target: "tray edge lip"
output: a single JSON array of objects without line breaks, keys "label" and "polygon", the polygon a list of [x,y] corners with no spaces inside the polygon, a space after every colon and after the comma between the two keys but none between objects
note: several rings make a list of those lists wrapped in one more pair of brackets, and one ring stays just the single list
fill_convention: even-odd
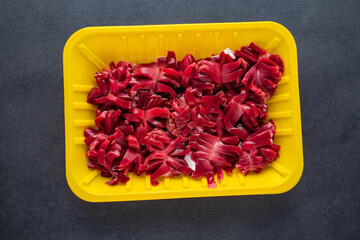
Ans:
[{"label": "tray edge lip", "polygon": [[[187,198],[214,197],[248,195],[257,195],[280,194],[291,190],[297,185],[301,178],[304,166],[302,140],[301,121],[298,75],[298,64],[296,43],[292,34],[287,28],[277,22],[269,21],[254,21],[252,22],[233,22],[211,23],[197,23],[175,24],[143,25],[113,26],[91,26],[79,29],[69,37],[64,47],[63,54],[63,76],[64,98],[64,112],[65,134],[65,159],[66,177],[68,185],[71,190],[76,196],[85,201],[92,202],[108,202],[129,201],[152,200],[168,199]],[[265,26],[270,29],[278,32],[290,45],[290,49],[294,51],[294,56],[295,62],[291,62],[294,66],[294,79],[297,89],[295,98],[298,103],[295,110],[299,120],[297,132],[299,135],[299,145],[298,149],[299,153],[296,169],[291,176],[280,184],[263,188],[262,193],[238,193],[234,192],[230,194],[224,194],[224,189],[219,189],[213,194],[193,193],[190,191],[185,191],[189,194],[183,194],[179,196],[156,197],[156,193],[139,193],[128,195],[124,198],[124,195],[119,194],[113,195],[109,195],[97,194],[86,191],[75,181],[71,175],[68,160],[70,157],[70,134],[65,130],[70,127],[68,122],[71,120],[67,116],[69,105],[67,95],[69,91],[66,87],[69,83],[68,70],[68,66],[69,62],[67,60],[76,42],[83,37],[95,30],[106,30],[117,29],[121,30],[142,29],[154,29],[154,31],[160,28],[193,26],[194,27],[215,28],[219,26],[234,26],[242,25],[242,27],[263,27]],[[148,197],[143,197],[144,194]]]}]

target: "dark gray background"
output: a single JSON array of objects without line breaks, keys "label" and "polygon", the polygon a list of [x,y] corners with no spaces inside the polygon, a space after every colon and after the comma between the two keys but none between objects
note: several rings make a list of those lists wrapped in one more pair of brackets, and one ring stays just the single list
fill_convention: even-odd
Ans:
[{"label": "dark gray background", "polygon": [[[359,105],[360,75],[360,32],[359,1],[282,1],[225,1],[195,1],[183,3],[178,1],[1,1],[0,6],[0,123],[0,208],[1,214],[0,239],[204,239],[208,238],[221,239],[353,239],[360,234],[359,192],[360,176]],[[64,45],[68,37],[78,29],[89,26],[246,21],[270,20],[281,23],[291,31],[297,43],[298,54],[305,168],[302,178],[297,186],[289,192],[280,195],[227,197],[95,204],[82,201],[73,194],[67,185],[65,175],[62,54]]]}]

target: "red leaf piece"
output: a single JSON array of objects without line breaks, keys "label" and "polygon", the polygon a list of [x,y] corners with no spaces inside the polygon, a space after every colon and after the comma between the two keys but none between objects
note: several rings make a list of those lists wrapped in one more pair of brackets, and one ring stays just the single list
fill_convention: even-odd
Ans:
[{"label": "red leaf piece", "polygon": [[95,123],[98,129],[101,130],[105,129],[104,130],[106,134],[111,134],[113,131],[116,125],[119,121],[119,118],[121,114],[121,110],[119,108],[118,110],[110,109],[111,110],[106,110],[101,112],[100,111],[98,115],[95,119]]},{"label": "red leaf piece", "polygon": [[[181,82],[181,87],[186,88],[188,85],[191,78],[194,82],[193,77],[195,73],[196,67],[196,63],[191,63],[193,64],[188,65],[185,69],[183,73],[182,79]],[[195,85],[196,83],[193,82],[192,84]],[[211,86],[213,85],[210,82]],[[201,84],[199,83],[197,84],[199,85]]]},{"label": "red leaf piece", "polygon": [[[85,137],[86,137],[85,141],[90,149],[86,155],[89,157],[90,161],[88,164],[88,167],[100,170],[103,176],[112,176],[113,178],[107,184],[113,185],[119,182],[125,183],[130,179],[124,175],[124,172],[116,167],[117,165],[116,160],[121,158],[121,152],[122,148],[118,141],[120,138],[123,142],[122,136],[118,136],[120,130],[117,127],[114,134],[110,135],[104,133],[103,130],[99,131],[95,130],[91,128],[87,128],[84,132]],[[124,145],[127,143],[120,142]]]},{"label": "red leaf piece", "polygon": [[252,65],[256,64],[259,60],[259,58],[267,53],[265,50],[252,43],[251,42],[249,46],[243,46],[240,51],[238,50],[235,51],[235,55],[239,58],[243,58],[244,59]]},{"label": "red leaf piece", "polygon": [[[196,167],[193,176],[195,178],[202,176],[206,176],[208,180],[209,187],[215,187],[216,183],[213,181],[214,177],[214,173],[222,174],[222,169],[232,168],[233,164],[237,158],[242,152],[241,148],[237,146],[233,146],[224,144],[220,139],[221,138],[207,133],[201,132],[193,135],[189,138],[189,146],[193,149],[192,158],[195,162]],[[221,178],[217,180],[221,180]]]},{"label": "red leaf piece", "polygon": [[152,126],[158,128],[166,128],[167,126],[166,121],[169,117],[170,113],[167,109],[161,108],[151,108],[153,109],[146,110],[145,114],[146,116],[146,121]]},{"label": "red leaf piece", "polygon": [[[152,90],[155,92],[163,93],[167,93],[174,97],[176,96],[176,92],[174,91],[172,87],[180,87],[180,85],[182,74],[177,71],[177,64],[175,55],[168,57],[167,61],[160,60],[156,63],[145,64],[141,64],[136,67],[133,73],[133,80],[129,83],[132,85],[131,90],[132,93],[135,94],[137,90],[141,89]],[[170,56],[173,54],[169,52]]]},{"label": "red leaf piece", "polygon": [[154,108],[150,109],[145,112],[146,114],[146,120],[148,120],[148,121],[156,117],[163,118],[168,118],[170,113],[169,112],[167,109],[161,108]]},{"label": "red leaf piece", "polygon": [[149,125],[146,121],[142,122],[141,122],[136,125],[136,129],[134,135],[134,137],[136,137],[141,145],[143,145],[145,144],[144,139],[146,135],[151,129]]},{"label": "red leaf piece", "polygon": [[245,150],[250,151],[254,153],[257,153],[256,149],[260,147],[273,144],[273,139],[276,132],[276,130],[275,125],[274,125],[272,120],[271,119],[268,123],[264,124],[256,131],[246,138],[241,147]]},{"label": "red leaf piece", "polygon": [[200,93],[202,92],[195,88],[193,88],[190,86],[188,86],[185,91],[184,97],[187,104],[191,107],[198,105],[200,102],[201,104],[201,98],[200,98],[202,94]]},{"label": "red leaf piece", "polygon": [[177,59],[175,53],[172,51],[168,51],[168,54],[166,58],[167,62],[167,67],[170,68],[177,69]]},{"label": "red leaf piece", "polygon": [[101,73],[99,72],[95,74],[95,78],[99,86],[102,91],[102,94],[105,95],[110,91],[111,93],[115,95],[121,90],[125,89],[128,85],[131,79],[132,66],[130,63],[121,61],[115,66],[114,62],[110,63],[110,69],[103,70]]},{"label": "red leaf piece", "polygon": [[168,51],[167,57],[158,57],[156,60],[156,64],[162,67],[164,66],[165,67],[177,69],[177,60],[175,52],[171,51]]},{"label": "red leaf piece", "polygon": [[99,102],[100,104],[103,103],[115,106],[121,109],[123,109],[127,110],[131,109],[131,102],[123,99],[110,93],[108,93],[108,95],[104,97],[104,98],[103,102],[101,99]]},{"label": "red leaf piece", "polygon": [[[160,130],[154,129],[155,133],[150,132],[146,138],[147,144],[154,151],[145,159],[144,164],[141,165],[139,169],[147,172],[152,175],[150,178],[151,184],[155,186],[159,184],[156,179],[161,176],[170,177],[177,175],[182,173],[188,176],[192,171],[187,165],[185,160],[183,158],[186,154],[190,152],[190,149],[185,149],[185,143],[187,139],[181,136],[177,137],[167,144],[169,139],[169,135],[165,132]],[[162,142],[157,148],[153,147],[161,141]]]},{"label": "red leaf piece", "polygon": [[125,175],[122,171],[118,170],[113,170],[111,171],[110,172],[112,176],[113,176],[111,180],[106,182],[106,184],[111,185],[115,185],[119,182],[121,183],[125,183],[129,181],[130,178]]},{"label": "red leaf piece", "polygon": [[102,109],[105,109],[111,106],[115,106],[124,109],[131,109],[131,103],[123,99],[123,96],[121,96],[121,91],[125,89],[129,84],[132,77],[132,65],[127,62],[120,62],[116,65],[112,62],[110,65],[110,69],[103,70],[101,73],[99,72],[95,74],[95,78],[99,87],[94,87],[89,93],[87,101],[93,104],[101,105]]},{"label": "red leaf piece", "polygon": [[217,107],[224,104],[226,101],[225,95],[223,91],[219,91],[217,94],[210,96],[202,96],[201,100],[203,108],[210,108]]},{"label": "red leaf piece", "polygon": [[149,132],[145,138],[145,141],[147,149],[151,152],[153,152],[159,150],[163,151],[168,144],[169,144],[171,140],[171,136],[166,132],[160,129],[154,129],[150,132]]},{"label": "red leaf piece", "polygon": [[144,154],[145,151],[143,152],[134,151],[133,149],[129,148],[126,152],[120,163],[119,168],[125,174],[130,171],[136,173],[134,174],[140,175],[144,172],[140,170],[139,169],[140,165],[143,163],[145,158],[143,154]]},{"label": "red leaf piece", "polygon": [[[171,117],[169,121],[168,128],[168,129],[174,136],[178,136],[182,134],[185,136],[189,133],[189,130],[185,131],[183,130],[186,128],[191,128],[191,124],[188,123],[191,121],[190,108],[185,102],[179,99],[172,99],[172,106],[173,112],[171,113]],[[196,125],[192,126],[193,127]]]},{"label": "red leaf piece", "polygon": [[166,98],[164,98],[159,95],[153,94],[155,95],[152,95],[147,103],[145,108],[146,110],[158,107],[163,108],[167,106],[168,99]]},{"label": "red leaf piece", "polygon": [[279,66],[279,71],[282,73],[284,73],[284,65],[283,61],[279,55],[272,54],[271,53],[269,57],[268,55],[269,60],[273,61],[275,63]]},{"label": "red leaf piece", "polygon": [[248,63],[241,58],[235,61],[231,61],[233,60],[229,55],[222,52],[219,59],[220,63],[211,61],[203,60],[198,63],[198,67],[199,73],[195,78],[204,79],[209,79],[213,82],[218,85],[220,84],[233,82],[237,80],[240,82],[240,78],[242,77],[249,67]]},{"label": "red leaf piece", "polygon": [[127,96],[123,96],[118,94],[117,96],[113,95],[110,91],[107,95],[104,96],[100,95],[100,90],[96,87],[94,87],[90,92],[87,100],[88,102],[93,104],[100,105],[102,109],[106,109],[110,107],[117,107],[121,109],[128,110],[132,108],[131,102],[123,99],[123,98]]},{"label": "red leaf piece", "polygon": [[244,140],[248,137],[250,133],[249,132],[241,123],[237,124],[235,126],[228,129],[227,129],[229,133],[238,137],[239,139]]},{"label": "red leaf piece", "polygon": [[273,54],[269,54],[263,49],[251,42],[249,46],[243,46],[240,51],[238,50],[235,51],[235,55],[239,58],[242,58],[252,65],[258,63],[259,59],[263,57],[267,58],[277,64],[279,67],[280,72],[283,73],[284,71],[284,64],[282,60],[279,55]]},{"label": "red leaf piece", "polygon": [[263,161],[263,157],[259,155],[255,155],[251,156],[249,152],[244,151],[239,157],[239,160],[237,164],[236,163],[236,167],[240,169],[243,175],[245,176],[250,172],[255,172],[257,173],[261,171],[267,164],[267,163]]},{"label": "red leaf piece", "polygon": [[197,62],[195,60],[193,56],[194,55],[188,54],[184,56],[183,60],[178,63],[178,68],[180,73],[184,73],[185,69],[189,66]]},{"label": "red leaf piece", "polygon": [[[141,89],[150,90],[150,89],[154,91],[155,92],[169,93],[171,96],[175,97],[176,95],[175,91],[169,86],[162,83],[158,81],[160,69],[156,64],[152,63],[153,64],[144,64],[138,65],[134,71],[133,75],[135,78],[135,80],[131,82],[132,86],[131,91],[135,94],[137,90]],[[169,77],[169,78],[162,77],[162,81],[168,80],[167,83],[172,83],[177,80],[176,79],[177,75],[173,78]]]},{"label": "red leaf piece", "polygon": [[87,127],[84,131],[85,140],[84,141],[87,146],[91,146],[89,145],[95,140],[98,135],[99,131],[96,130],[90,127],[88,129]]},{"label": "red leaf piece", "polygon": [[277,64],[270,60],[266,58],[261,58],[258,63],[257,63],[252,67],[250,69],[244,76],[242,82],[248,88],[257,95],[258,95],[267,100],[272,96],[275,91],[277,84],[281,79],[281,73]]},{"label": "red leaf piece", "polygon": [[131,122],[127,120],[122,115],[126,113],[122,113],[120,117],[120,119],[116,126],[116,128],[117,128],[126,136],[130,135],[134,135],[134,127],[135,126],[131,125]]},{"label": "red leaf piece", "polygon": [[275,132],[276,134],[275,125],[271,119],[268,123],[264,124],[257,130],[245,139],[245,140],[242,144],[243,153],[240,155],[239,160],[235,166],[240,169],[243,175],[247,175],[251,171],[259,173],[267,164],[272,162],[279,156],[278,152],[280,148],[280,146],[273,143]]},{"label": "red leaf piece", "polygon": [[126,139],[127,139],[128,144],[129,148],[130,148],[138,152],[140,152],[140,145],[137,139],[138,138],[133,137],[135,136],[129,135],[128,135]]},{"label": "red leaf piece", "polygon": [[[266,105],[262,104],[255,103],[251,101],[246,101],[248,94],[247,90],[242,90],[238,96],[234,96],[228,103],[226,113],[223,120],[225,126],[228,131],[233,131],[233,135],[236,131],[234,126],[238,123],[240,119],[241,124],[251,131],[258,127],[261,122],[265,119],[267,115],[266,111],[267,111]],[[242,139],[241,135],[236,135]],[[242,134],[238,130],[237,133]]]},{"label": "red leaf piece", "polygon": [[123,147],[127,146],[126,145],[126,139],[125,135],[119,128],[115,128],[114,138],[118,144],[119,144]]}]

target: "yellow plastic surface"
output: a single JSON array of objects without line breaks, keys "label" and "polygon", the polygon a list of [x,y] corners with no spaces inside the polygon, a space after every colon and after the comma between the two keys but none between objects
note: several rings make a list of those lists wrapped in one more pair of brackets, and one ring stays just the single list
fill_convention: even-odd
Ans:
[{"label": "yellow plastic surface", "polygon": [[[81,199],[92,202],[122,201],[179,198],[237,195],[268,194],[282,193],[289,190],[295,186],[301,177],[303,169],[303,161],[302,140],[296,45],[291,33],[282,25],[272,22],[248,22],[243,23],[184,24],[170,25],[126,26],[104,27],[91,27],[82,29],[74,33],[68,40],[65,46],[63,55],[64,75],[64,93],[66,149],[66,175],[68,183],[73,192]],[[232,176],[225,174],[224,180],[214,189],[208,189],[206,178],[194,179],[187,176],[179,176],[172,178],[159,178],[160,184],[155,187],[150,184],[149,176],[135,176],[130,173],[130,182],[111,186],[104,183],[109,179],[101,177],[99,171],[87,168],[88,159],[85,155],[87,150],[84,140],[83,132],[84,128],[94,125],[96,107],[86,102],[88,92],[96,83],[93,76],[96,72],[108,67],[109,62],[121,60],[138,63],[154,61],[158,56],[166,56],[168,50],[174,50],[179,59],[188,53],[194,54],[195,58],[202,58],[215,54],[226,48],[234,50],[250,43],[251,41],[270,52],[281,56],[285,65],[285,71],[275,93],[267,103],[269,110],[268,119],[274,119],[277,129],[275,143],[281,145],[280,156],[274,163],[270,164],[259,174],[251,173],[244,177],[238,169],[234,170]]]}]

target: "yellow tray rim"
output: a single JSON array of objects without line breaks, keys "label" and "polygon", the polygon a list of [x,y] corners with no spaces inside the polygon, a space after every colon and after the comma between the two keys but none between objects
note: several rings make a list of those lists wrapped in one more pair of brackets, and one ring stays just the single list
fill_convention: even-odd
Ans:
[{"label": "yellow tray rim", "polygon": [[[98,26],[82,28],[70,36],[65,45],[63,53],[64,94],[65,141],[65,147],[66,177],[68,185],[74,194],[81,199],[90,202],[104,202],[127,201],[188,198],[224,196],[251,195],[278,194],[287,192],[296,186],[302,176],[304,164],[303,155],[300,103],[298,81],[297,50],[295,41],[289,30],[282,25],[278,23],[270,21],[261,21],[257,22],[238,22],[216,23],[173,24],[151,25],[115,26]],[[71,103],[68,96],[71,92],[66,88],[71,84],[68,70],[70,53],[74,48],[77,40],[89,34],[94,30],[98,31],[111,32],[114,30],[121,30],[125,32],[138,32],[144,30],[148,32],[163,30],[167,31],[171,28],[177,30],[191,27],[192,29],[201,30],[211,30],[231,28],[237,26],[243,29],[260,27],[259,25],[269,28],[285,39],[289,44],[294,57],[291,60],[294,73],[291,79],[297,87],[297,92],[292,98],[296,102],[294,110],[298,133],[297,142],[298,146],[297,159],[299,159],[297,163],[296,169],[287,180],[277,185],[273,185],[269,187],[257,187],[247,188],[246,192],[238,191],[238,188],[214,189],[193,190],[189,189],[173,191],[169,190],[164,191],[136,193],[127,192],[126,194],[98,194],[86,191],[80,185],[73,177],[69,166],[70,152],[72,149],[70,142],[71,135],[67,130],[70,126],[70,119],[67,114],[70,108]]]}]

